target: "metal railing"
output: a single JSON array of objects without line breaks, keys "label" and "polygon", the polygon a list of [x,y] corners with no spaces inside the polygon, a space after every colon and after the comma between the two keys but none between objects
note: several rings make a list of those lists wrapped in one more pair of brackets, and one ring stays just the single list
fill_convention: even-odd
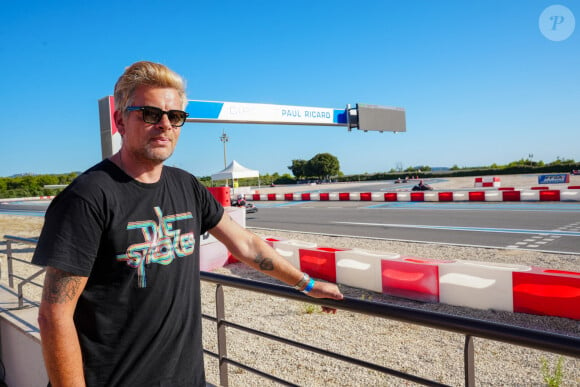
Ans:
[{"label": "metal railing", "polygon": [[[13,250],[13,244],[16,243],[36,246],[38,240],[34,238],[24,238],[16,236],[5,235],[4,238],[6,242],[7,267],[8,271],[8,279],[9,287],[14,288],[14,279],[20,280],[17,286],[18,304],[19,309],[24,307],[24,299],[23,292],[24,286],[28,284],[42,288],[43,285],[33,281],[33,280],[41,275],[45,272],[45,268],[41,268],[28,277],[22,277],[14,273],[14,262],[19,262],[24,264],[31,265],[29,261],[21,259],[15,256]],[[32,301],[31,304],[38,306],[38,303]],[[1,271],[0,273],[0,279],[1,277]]]},{"label": "metal railing", "polygon": [[203,350],[209,355],[217,358],[219,363],[220,385],[228,386],[228,372],[227,365],[231,364],[271,380],[287,385],[293,384],[248,366],[243,365],[227,356],[227,348],[226,327],[239,330],[340,360],[420,384],[434,386],[445,385],[438,382],[345,356],[322,349],[269,334],[225,320],[223,285],[309,303],[377,317],[415,324],[464,335],[464,374],[465,386],[475,386],[474,347],[474,337],[507,343],[574,357],[580,358],[580,338],[499,323],[452,315],[391,304],[377,303],[345,297],[342,301],[311,298],[289,287],[276,285],[206,272],[201,272],[201,280],[216,283],[216,317],[203,315],[204,318],[214,321],[217,325],[218,354]]},{"label": "metal railing", "polygon": [[[473,338],[477,337],[550,352],[562,355],[580,358],[580,338],[554,333],[448,314],[385,303],[377,303],[345,297],[342,301],[311,298],[289,287],[277,285],[207,272],[201,272],[201,280],[216,284],[216,316],[202,314],[203,318],[216,323],[217,333],[217,353],[204,349],[205,354],[218,359],[220,385],[228,387],[228,365],[232,365],[284,385],[294,384],[244,364],[228,357],[226,328],[235,329],[356,365],[423,385],[438,386],[446,385],[438,382],[344,355],[274,335],[229,321],[225,317],[225,303],[223,287],[227,286],[260,293],[358,313],[422,326],[457,333],[465,336],[463,356],[465,386],[475,386],[474,343]],[[13,261],[29,264],[31,262],[14,257],[13,243],[36,245],[36,239],[5,235],[8,266],[9,287],[14,288],[14,279],[19,279],[18,289],[19,307],[23,307],[23,286],[27,284],[43,286],[32,281],[43,273],[44,268],[27,277],[19,277],[13,273]]]}]

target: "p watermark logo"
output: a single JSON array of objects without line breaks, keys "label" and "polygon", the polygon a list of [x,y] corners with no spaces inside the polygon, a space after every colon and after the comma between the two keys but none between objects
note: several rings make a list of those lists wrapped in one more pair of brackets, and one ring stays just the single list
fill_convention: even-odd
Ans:
[{"label": "p watermark logo", "polygon": [[568,39],[574,31],[575,27],[575,19],[573,13],[567,7],[560,5],[553,5],[546,8],[541,14],[539,20],[539,28],[542,34],[548,39],[554,41],[562,41]]}]

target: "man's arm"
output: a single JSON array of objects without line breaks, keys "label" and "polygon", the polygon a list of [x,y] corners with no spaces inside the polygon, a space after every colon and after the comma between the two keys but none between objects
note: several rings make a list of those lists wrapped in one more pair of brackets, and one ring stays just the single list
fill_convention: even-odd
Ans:
[{"label": "man's arm", "polygon": [[87,282],[88,278],[74,275],[51,267],[47,267],[38,319],[42,343],[42,350],[46,369],[52,386],[85,386],[82,356],[76,329],[73,319],[74,311],[79,297]]},{"label": "man's arm", "polygon": [[[224,213],[223,217],[216,226],[210,230],[210,233],[223,243],[234,256],[241,261],[250,266],[289,285],[293,286],[300,282],[303,277],[303,273],[292,265],[278,254],[275,250],[259,237],[242,227],[228,215]],[[316,281],[313,288],[307,295],[317,298],[327,298],[341,300],[343,296],[338,288],[336,284]]]}]

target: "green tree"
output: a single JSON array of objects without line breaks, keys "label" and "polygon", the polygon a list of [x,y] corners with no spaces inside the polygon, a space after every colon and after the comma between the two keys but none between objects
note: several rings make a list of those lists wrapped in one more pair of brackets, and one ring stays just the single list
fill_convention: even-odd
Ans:
[{"label": "green tree", "polygon": [[292,161],[292,165],[288,167],[296,178],[296,179],[300,179],[308,176],[306,168],[308,163],[306,160],[296,159]]},{"label": "green tree", "polygon": [[337,157],[329,153],[320,153],[315,155],[312,159],[308,161],[308,167],[309,171],[312,176],[316,176],[322,179],[328,179],[332,176],[338,175],[340,170],[340,166]]}]

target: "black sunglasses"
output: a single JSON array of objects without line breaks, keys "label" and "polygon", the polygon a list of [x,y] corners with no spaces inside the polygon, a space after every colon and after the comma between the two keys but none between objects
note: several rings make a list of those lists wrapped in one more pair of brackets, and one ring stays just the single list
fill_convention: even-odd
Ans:
[{"label": "black sunglasses", "polygon": [[179,110],[173,110],[165,111],[159,108],[150,106],[130,106],[125,110],[129,112],[138,110],[142,111],[142,117],[143,121],[149,124],[155,124],[159,123],[162,118],[165,113],[173,127],[181,127],[184,123],[189,114],[183,111]]}]

